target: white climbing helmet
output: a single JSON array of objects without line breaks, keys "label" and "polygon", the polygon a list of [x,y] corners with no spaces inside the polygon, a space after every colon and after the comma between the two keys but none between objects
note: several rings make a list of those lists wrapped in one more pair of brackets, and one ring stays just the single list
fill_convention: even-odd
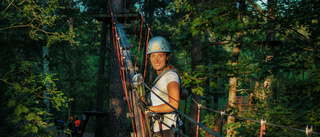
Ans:
[{"label": "white climbing helmet", "polygon": [[171,53],[169,42],[163,37],[159,36],[156,36],[149,40],[147,54],[148,55],[152,53],[161,52]]}]

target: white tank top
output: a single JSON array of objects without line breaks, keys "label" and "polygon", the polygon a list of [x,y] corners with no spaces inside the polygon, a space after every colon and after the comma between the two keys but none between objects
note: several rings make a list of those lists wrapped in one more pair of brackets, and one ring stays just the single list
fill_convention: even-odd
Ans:
[{"label": "white tank top", "polygon": [[[179,77],[176,72],[169,71],[161,77],[155,85],[154,85],[152,89],[155,92],[150,92],[151,107],[152,106],[157,106],[165,103],[154,94],[155,93],[163,99],[167,102],[169,102],[169,98],[168,93],[167,86],[170,82],[174,81],[178,83],[179,83]],[[175,112],[169,112],[165,114],[164,115],[164,123],[165,123],[170,126],[172,125],[172,124],[176,126],[177,116]],[[154,132],[159,132],[160,130],[158,121],[155,121],[153,128]],[[164,125],[162,125],[162,130],[165,130],[170,129],[170,128]]]}]

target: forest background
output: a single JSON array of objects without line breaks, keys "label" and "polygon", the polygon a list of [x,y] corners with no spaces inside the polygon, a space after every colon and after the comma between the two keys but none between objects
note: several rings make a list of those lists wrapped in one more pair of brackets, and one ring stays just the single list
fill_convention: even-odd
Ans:
[{"label": "forest background", "polygon": [[[139,68],[138,72],[143,73],[144,67],[144,53],[147,37],[147,27],[151,30],[151,37],[160,35],[168,39],[173,51],[169,61],[178,69],[183,81],[184,87],[189,88],[192,93],[189,99],[181,102],[181,110],[194,119],[197,117],[197,105],[194,101],[215,110],[221,110],[226,109],[226,113],[257,120],[264,118],[270,123],[301,129],[305,129],[305,125],[313,125],[314,131],[319,132],[320,120],[320,93],[320,65],[319,60],[320,28],[319,17],[320,7],[319,0],[270,0],[266,1],[246,0],[200,0],[134,0],[123,2],[127,12],[138,13],[137,20],[124,20],[129,41],[133,46],[130,53],[137,57],[139,44],[141,47],[138,60],[132,58]],[[101,112],[108,115],[90,117],[84,132],[93,133],[97,136],[129,136],[132,131],[132,121],[124,116],[127,110],[115,118],[115,108],[125,108],[125,102],[110,103],[113,97],[124,97],[119,72],[118,64],[110,35],[111,29],[110,20],[100,20],[94,15],[110,13],[107,0],[52,0],[48,1],[20,0],[3,0],[0,5],[0,49],[0,80],[1,90],[0,107],[2,122],[0,134],[4,136],[27,136],[32,134],[39,136],[51,136],[56,133],[46,129],[53,126],[54,120],[68,121],[68,117],[77,115],[82,118],[84,111]],[[220,134],[231,136],[257,136],[260,132],[260,123],[249,122],[231,117],[224,117],[225,123]],[[277,127],[268,126],[265,136],[306,136],[304,133]],[[221,115],[208,111],[201,111],[201,123],[213,129]],[[244,111],[238,107],[237,96],[247,97],[251,105]],[[195,136],[196,125],[186,121],[187,136]],[[154,77],[150,64],[146,67],[147,73],[146,81],[151,82]],[[200,130],[201,136],[206,136],[206,131]],[[143,32],[140,43],[140,32]],[[141,15],[145,15],[142,23]]]}]

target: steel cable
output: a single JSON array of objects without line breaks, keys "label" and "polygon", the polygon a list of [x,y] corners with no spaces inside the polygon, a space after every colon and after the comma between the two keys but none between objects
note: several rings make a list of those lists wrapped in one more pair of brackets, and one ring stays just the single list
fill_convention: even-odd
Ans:
[{"label": "steel cable", "polygon": [[[295,128],[285,126],[269,123],[265,122],[264,124],[277,127],[284,128],[297,131],[302,132],[304,132],[305,134],[306,130]],[[261,123],[261,121],[251,119],[243,117],[238,116],[225,113],[223,113],[223,115],[231,116],[236,118],[252,121],[257,123]],[[203,106],[202,104],[201,107],[202,108],[203,108],[212,112],[218,113],[222,114],[222,112],[221,111],[213,110]],[[319,135],[320,135],[320,133],[311,131],[309,131],[310,134]]]}]

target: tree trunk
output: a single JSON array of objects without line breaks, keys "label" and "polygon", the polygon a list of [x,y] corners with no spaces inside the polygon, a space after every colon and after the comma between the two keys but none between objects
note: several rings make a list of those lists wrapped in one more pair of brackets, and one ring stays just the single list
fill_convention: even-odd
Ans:
[{"label": "tree trunk", "polygon": [[[202,55],[201,47],[202,47],[201,39],[201,35],[200,34],[196,34],[191,40],[192,47],[191,56],[191,60],[192,64],[191,65],[192,71],[195,71],[197,66],[201,65]],[[192,100],[191,103],[192,104],[190,109],[191,113],[190,116],[192,119],[197,120],[198,113],[198,104],[195,104]],[[197,125],[193,123],[190,124],[189,136],[192,137],[196,136],[196,127]],[[197,93],[191,93],[191,96],[196,102],[201,103],[201,96],[196,94]]]},{"label": "tree trunk", "polygon": [[[70,60],[69,69],[69,78],[70,82],[69,91],[69,97],[74,98],[72,99],[76,100],[74,94],[75,93],[74,89],[75,91],[74,84],[75,86],[74,81],[74,76],[75,72],[74,74],[75,66],[75,60],[71,57],[73,59]],[[71,101],[73,102],[69,103],[68,110],[68,124],[70,121],[69,117],[73,115],[72,112],[75,112],[71,110],[75,108],[76,108],[75,105],[76,104],[75,101]],[[70,17],[68,21],[69,25],[69,29],[71,33],[74,31],[74,22],[72,17]],[[73,9],[73,5],[72,7],[73,1],[71,0],[69,0],[69,7],[72,11]],[[71,48],[73,45],[74,44],[70,44]],[[71,53],[71,56],[72,56],[72,55]],[[71,52],[72,53],[72,50]]]},{"label": "tree trunk", "polygon": [[[48,76],[46,75],[50,73],[49,65],[50,63],[49,59],[50,61],[49,52],[49,48],[46,46],[42,46],[42,50],[43,54],[42,52],[43,62],[43,72],[44,76]],[[46,105],[46,111],[49,112],[50,110],[50,103],[48,99],[46,98],[44,98],[44,102]],[[43,97],[48,97],[47,92],[46,90],[43,94]],[[51,87],[47,87],[46,85],[46,89],[50,88]],[[50,83],[45,83],[48,84]]]},{"label": "tree trunk", "polygon": [[[101,30],[102,30],[100,43],[99,56],[98,76],[97,83],[96,93],[97,93],[96,99],[97,109],[96,107],[97,112],[103,112],[104,94],[104,93],[106,90],[106,83],[105,79],[106,74],[105,73],[106,59],[106,55],[107,35],[108,29],[107,24],[105,20],[103,20],[101,26]],[[105,122],[104,122],[102,117],[97,115],[96,118],[95,136],[98,137],[104,136],[103,135],[103,127]],[[106,13],[107,9],[105,8],[103,8],[103,13]]]},{"label": "tree trunk", "polygon": [[[228,103],[228,107],[232,109],[231,110],[230,114],[234,115],[233,110],[235,109],[236,105],[236,100],[237,82],[238,78],[235,76],[233,77],[231,77],[229,83],[230,81],[229,96]],[[243,36],[243,32],[238,32],[237,34],[237,38],[235,44],[233,48],[232,55],[232,66],[237,65],[238,63],[240,51],[242,44]],[[245,8],[245,4],[243,0],[238,4],[240,4],[239,9],[238,19],[242,22],[243,18],[242,13],[243,12]],[[228,116],[227,122],[228,124],[235,123],[235,118],[231,116]],[[227,136],[235,136],[234,132],[232,128],[228,128],[227,132]],[[233,75],[235,75],[234,73]]]},{"label": "tree trunk", "polygon": [[[45,45],[43,46],[42,47],[42,51],[43,67],[43,72],[44,76],[48,76],[46,75],[50,73],[49,63],[50,65],[49,49],[50,48]],[[48,94],[47,96],[47,91],[45,91],[43,94],[44,100],[45,101],[43,101],[46,106],[46,111],[49,112],[50,112],[50,103],[48,98],[47,100]],[[42,3],[42,4],[45,9],[46,2],[47,1],[43,0]],[[44,31],[48,30],[47,29],[47,25],[44,25],[43,28]],[[46,89],[51,88],[47,86],[46,86]],[[45,83],[48,84],[49,86],[49,83]]]},{"label": "tree trunk", "polygon": [[[228,107],[231,108],[231,112],[236,106],[236,100],[237,82],[238,78],[236,77],[231,77],[230,80],[229,97],[228,103]],[[242,44],[243,34],[242,32],[238,32],[237,34],[237,38],[236,43],[233,48],[232,55],[232,65],[234,65],[238,64],[239,55]],[[235,123],[235,118],[231,116],[228,116],[227,124]],[[227,132],[228,135],[231,136],[235,136],[232,128],[229,128]],[[232,111],[230,114],[234,114]]]},{"label": "tree trunk", "polygon": [[[274,57],[273,52],[274,46],[276,46],[277,45],[272,45],[272,40],[273,41],[275,41],[275,31],[273,29],[269,29],[267,32],[266,40],[271,43],[270,45],[268,45],[271,51],[271,55],[270,53],[266,58],[266,63]],[[274,19],[274,17],[273,13],[276,6],[276,4],[275,0],[268,0],[268,16],[267,21],[269,22]],[[272,95],[271,87],[272,75],[269,75],[265,81],[264,81],[263,85],[265,90],[263,91],[262,91],[264,96],[266,95],[265,91],[266,92]],[[274,98],[277,99],[276,95],[274,95]]]}]

